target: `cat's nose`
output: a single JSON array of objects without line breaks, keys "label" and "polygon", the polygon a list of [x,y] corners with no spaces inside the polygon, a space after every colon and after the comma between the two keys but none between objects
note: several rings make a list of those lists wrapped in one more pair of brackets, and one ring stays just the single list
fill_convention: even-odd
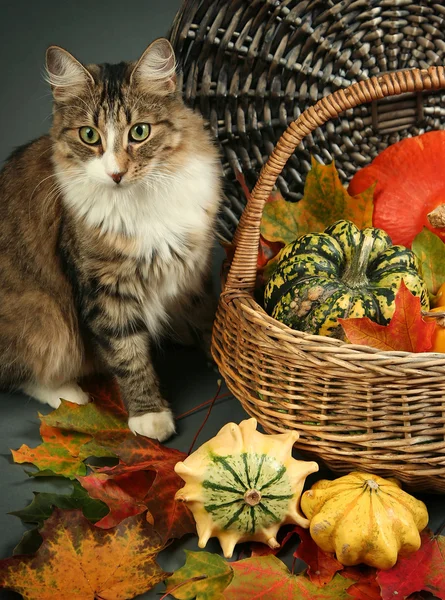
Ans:
[{"label": "cat's nose", "polygon": [[121,181],[126,172],[127,171],[121,171],[123,172],[119,172],[109,173],[109,175],[113,180],[116,184],[119,184]]}]

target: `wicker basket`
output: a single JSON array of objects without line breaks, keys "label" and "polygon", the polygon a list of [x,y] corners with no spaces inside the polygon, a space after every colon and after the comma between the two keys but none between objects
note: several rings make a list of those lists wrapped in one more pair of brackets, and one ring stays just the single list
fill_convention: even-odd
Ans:
[{"label": "wicker basket", "polygon": [[[257,181],[260,170],[287,126],[307,108],[330,93],[359,81],[393,70],[443,65],[445,61],[444,21],[445,7],[442,1],[429,0],[184,0],[175,20],[170,36],[183,71],[183,88],[186,101],[202,113],[219,143],[225,177],[225,201],[219,221],[220,238],[230,241],[245,204],[245,197],[235,178],[235,170],[242,171],[250,188]],[[295,201],[302,197],[305,176],[309,170],[311,153],[321,162],[335,161],[344,182],[348,181],[358,168],[371,161],[378,152],[402,138],[441,127],[445,121],[445,92],[423,96],[412,96],[350,108],[335,125],[331,123],[307,136],[290,158],[277,179],[277,186],[287,200]]]},{"label": "wicker basket", "polygon": [[353,346],[331,338],[294,331],[266,314],[253,298],[256,275],[261,216],[265,202],[290,156],[305,137],[343,112],[384,97],[445,87],[444,67],[431,67],[427,70],[406,70],[373,77],[332,93],[305,111],[284,133],[263,169],[242,217],[235,236],[236,250],[221,297],[214,329],[212,353],[228,386],[249,414],[256,417],[267,432],[274,433],[296,428],[301,436],[296,445],[300,450],[321,460],[334,471],[345,472],[358,469],[400,478],[409,488],[425,491],[445,492],[445,355],[429,353],[383,352],[364,346]]}]

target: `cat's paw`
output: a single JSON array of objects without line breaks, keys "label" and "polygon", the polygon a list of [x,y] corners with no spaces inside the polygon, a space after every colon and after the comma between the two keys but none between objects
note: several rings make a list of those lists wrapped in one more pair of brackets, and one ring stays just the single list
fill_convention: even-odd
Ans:
[{"label": "cat's paw", "polygon": [[165,441],[175,433],[175,425],[173,416],[170,410],[165,410],[160,412],[152,412],[137,416],[130,417],[128,421],[128,425],[131,431],[135,434],[139,434],[149,438],[156,439],[161,442]]},{"label": "cat's paw", "polygon": [[24,392],[41,402],[47,404],[53,408],[57,409],[61,403],[61,399],[80,405],[87,404],[89,401],[89,396],[81,389],[79,385],[73,382],[64,385],[57,388],[53,388],[38,384],[28,384],[22,388]]}]

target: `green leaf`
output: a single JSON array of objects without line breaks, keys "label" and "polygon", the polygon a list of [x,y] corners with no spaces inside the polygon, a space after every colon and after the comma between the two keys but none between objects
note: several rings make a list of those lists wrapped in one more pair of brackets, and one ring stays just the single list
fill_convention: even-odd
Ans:
[{"label": "green leaf", "polygon": [[425,227],[415,238],[412,244],[412,250],[417,257],[420,263],[422,276],[427,286],[429,294],[433,296],[436,294],[439,288],[445,281],[445,243],[436,235]]},{"label": "green leaf", "polygon": [[234,574],[233,580],[224,593],[225,600],[246,600],[250,598],[257,600],[281,600],[289,598],[301,600],[350,600],[346,590],[351,586],[351,580],[344,578],[337,574],[328,585],[320,588],[313,584],[305,574],[295,575],[291,574],[285,564],[273,555],[264,556],[245,559],[231,564]]},{"label": "green leaf", "polygon": [[13,556],[28,554],[32,554],[38,551],[38,550],[41,545],[43,540],[38,530],[38,528],[34,528],[25,532],[22,537],[22,538],[13,551]]},{"label": "green leaf", "polygon": [[108,507],[102,501],[91,498],[85,489],[77,482],[73,482],[73,492],[69,495],[62,495],[50,493],[38,493],[34,492],[34,499],[28,506],[21,510],[16,511],[9,513],[18,517],[25,523],[36,523],[41,527],[44,521],[50,517],[55,506],[62,509],[81,509],[85,517],[89,520],[94,523],[103,518],[109,511]]},{"label": "green leaf", "polygon": [[[225,597],[221,594],[230,583],[233,577],[233,572],[229,564],[219,555],[206,552],[196,552],[186,551],[186,564],[166,580],[167,591],[171,590],[170,595],[180,600],[219,600]],[[203,579],[194,579],[204,575]]]},{"label": "green leaf", "polygon": [[361,229],[372,225],[374,186],[355,196],[350,196],[342,184],[334,163],[325,166],[312,159],[312,168],[308,174],[306,180],[303,199],[296,203],[288,202],[281,198],[267,203],[264,209],[261,226],[261,235],[270,242],[284,242],[286,245],[305,233],[324,231],[328,226],[341,219],[349,220],[353,222]]}]

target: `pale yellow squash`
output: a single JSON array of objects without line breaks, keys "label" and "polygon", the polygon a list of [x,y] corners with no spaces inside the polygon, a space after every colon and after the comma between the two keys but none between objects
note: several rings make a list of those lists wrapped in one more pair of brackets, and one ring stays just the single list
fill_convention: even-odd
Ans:
[{"label": "pale yellow squash", "polygon": [[393,479],[384,479],[378,476],[360,472],[354,472],[333,481],[320,480],[304,493],[301,500],[301,508],[310,521],[310,535],[322,550],[335,553],[336,557],[343,565],[350,566],[362,563],[381,569],[389,569],[395,564],[399,555],[404,556],[418,550],[421,542],[419,532],[425,528],[428,522],[428,516],[426,505],[402,490],[399,483]]},{"label": "pale yellow squash", "polygon": [[177,464],[174,469],[187,484],[176,493],[176,500],[186,502],[193,514],[196,522],[200,548],[204,547],[210,537],[218,537],[225,556],[231,558],[236,543],[246,541],[264,542],[274,549],[279,546],[275,536],[282,524],[298,524],[307,529],[309,523],[300,510],[299,503],[305,480],[309,474],[318,471],[318,463],[295,460],[291,455],[293,446],[299,435],[294,431],[273,435],[266,435],[256,431],[257,421],[252,418],[239,424],[231,423],[224,426],[216,436],[204,444],[184,461]]}]

